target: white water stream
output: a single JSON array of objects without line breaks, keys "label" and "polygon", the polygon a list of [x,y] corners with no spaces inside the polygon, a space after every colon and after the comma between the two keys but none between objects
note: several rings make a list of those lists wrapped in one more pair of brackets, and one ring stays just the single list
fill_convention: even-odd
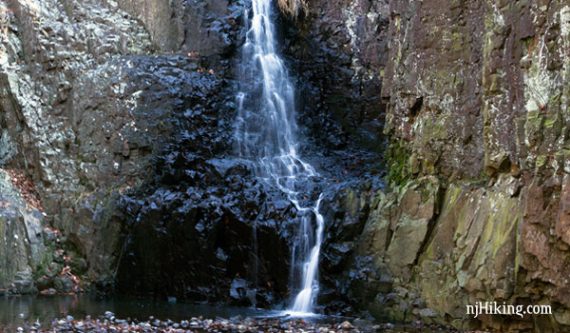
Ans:
[{"label": "white water stream", "polygon": [[295,91],[289,77],[283,61],[277,52],[274,26],[271,20],[272,8],[272,0],[252,0],[252,13],[246,11],[247,29],[246,41],[243,47],[241,70],[241,91],[238,95],[239,113],[236,122],[236,132],[237,150],[240,156],[257,162],[259,176],[283,191],[298,210],[301,222],[299,233],[292,251],[292,264],[293,270],[300,264],[300,274],[292,274],[302,278],[294,278],[292,290],[297,293],[287,313],[295,315],[311,315],[319,287],[318,280],[318,266],[324,226],[324,218],[319,211],[322,195],[315,201],[307,203],[306,196],[311,194],[300,191],[319,174],[310,164],[302,160],[297,151],[298,145],[296,136],[297,126],[295,119]]}]

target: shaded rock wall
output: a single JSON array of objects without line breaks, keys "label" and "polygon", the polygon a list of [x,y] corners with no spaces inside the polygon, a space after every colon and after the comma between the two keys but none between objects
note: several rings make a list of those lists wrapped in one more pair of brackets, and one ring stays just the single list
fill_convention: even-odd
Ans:
[{"label": "shaded rock wall", "polygon": [[244,1],[234,0],[190,1],[176,0],[172,1],[160,0],[122,0],[117,2],[119,7],[141,21],[150,34],[151,38],[158,49],[164,52],[194,52],[205,57],[214,57],[219,61],[236,51],[239,29],[243,22],[241,15],[244,7]]},{"label": "shaded rock wall", "polygon": [[[569,315],[567,269],[570,256],[567,238],[568,155],[570,51],[568,4],[563,1],[422,1],[391,1],[389,10],[388,59],[382,85],[382,98],[387,104],[385,135],[390,139],[387,155],[389,190],[378,195],[361,240],[360,262],[369,257],[366,275],[354,282],[352,291],[376,316],[410,320],[414,318],[452,323],[463,327],[480,325],[497,329],[559,331],[567,329]],[[552,304],[553,316],[527,316],[523,318],[485,317],[470,322],[465,313],[465,305],[488,300],[517,304]]]},{"label": "shaded rock wall", "polygon": [[0,277],[0,293],[10,292],[19,293],[28,293],[36,291],[32,274],[36,266],[42,263],[45,249],[42,226],[43,216],[37,208],[27,205],[19,190],[15,187],[11,180],[11,175],[4,171],[0,171]]},{"label": "shaded rock wall", "polygon": [[[409,320],[413,318],[463,325],[560,331],[570,325],[568,275],[570,178],[568,157],[570,9],[564,1],[416,1],[314,0],[296,22],[282,16],[284,49],[299,84],[300,123],[304,125],[306,137],[327,148],[383,150],[385,138],[389,188],[380,192],[365,182],[332,188],[339,192],[327,198],[328,228],[323,261],[324,300],[342,298],[381,317]],[[78,258],[72,268],[92,281],[113,282],[118,275],[121,287],[129,292],[147,291],[206,299],[212,291],[204,288],[210,275],[223,286],[215,294],[245,305],[252,283],[242,276],[255,260],[254,235],[264,235],[258,244],[276,245],[283,254],[290,227],[275,222],[290,213],[288,204],[261,190],[246,166],[226,158],[231,146],[233,67],[240,39],[242,1],[31,1],[0,0],[0,168],[18,171],[35,185],[39,206],[28,190],[15,186],[15,176],[2,176],[0,231],[11,241],[0,242],[0,257],[17,252],[19,260],[0,262],[0,289],[29,290],[56,287],[65,292],[69,282],[54,279],[68,264],[57,248]],[[519,304],[553,304],[555,316],[526,318],[517,322],[485,317],[479,322],[467,322],[464,305],[487,300]],[[267,287],[262,302],[271,302],[271,292],[284,299],[286,291],[280,269],[268,265],[257,267],[266,274],[258,284]],[[315,164],[333,175],[330,180],[341,182],[356,164],[370,163],[351,156],[345,165],[325,160],[318,151]],[[159,262],[161,256],[207,251],[206,257],[171,262]],[[136,274],[152,272],[132,287],[127,282]],[[42,259],[34,255],[44,246],[54,253]],[[187,238],[205,243],[173,247]],[[207,269],[192,277],[196,267],[212,262]],[[144,246],[151,240],[160,244],[157,251]],[[184,282],[196,278],[198,282],[188,289]],[[240,196],[245,186],[254,192]],[[61,228],[60,235],[45,226]]]},{"label": "shaded rock wall", "polygon": [[292,71],[297,77],[297,85],[299,93],[299,122],[309,130],[306,136],[309,140],[316,140],[325,149],[360,148],[376,151],[381,151],[384,106],[380,98],[382,78],[387,59],[387,32],[388,18],[387,1],[350,0],[326,1],[308,1],[308,12],[293,20],[284,16],[282,24],[284,31],[284,53],[290,58]]},{"label": "shaded rock wall", "polygon": [[[53,226],[64,230],[71,247],[85,255],[94,253],[91,268],[98,267],[106,259],[103,252],[90,252],[93,244],[103,245],[114,240],[114,231],[96,211],[101,211],[113,186],[122,181],[125,174],[117,173],[117,158],[110,147],[119,140],[126,123],[131,121],[126,109],[115,110],[112,118],[99,117],[104,108],[93,107],[90,112],[79,108],[89,101],[84,99],[99,95],[99,105],[109,103],[105,95],[114,96],[122,89],[117,81],[113,87],[96,84],[98,66],[117,69],[106,62],[116,56],[150,51],[150,39],[144,29],[133,20],[111,7],[98,6],[96,2],[83,3],[47,1],[39,3],[23,1],[2,1],[3,18],[0,84],[2,91],[0,121],[4,139],[4,151],[11,152],[2,162],[3,168],[20,170],[33,184],[38,193],[41,207],[45,214],[42,220],[42,227]],[[64,263],[47,261],[31,269],[37,272],[48,272],[51,277],[63,268]],[[87,123],[91,126],[87,137],[82,135]],[[102,231],[110,227],[110,237],[106,237]],[[19,240],[26,243],[26,238]]]},{"label": "shaded rock wall", "polygon": [[[151,174],[155,157],[164,150],[171,137],[180,130],[180,116],[190,105],[199,104],[209,88],[213,78],[231,74],[222,70],[229,64],[214,57],[209,60],[218,64],[215,74],[198,53],[178,42],[180,38],[166,22],[165,3],[155,2],[135,8],[130,1],[0,1],[0,168],[17,171],[34,185],[42,213],[38,217],[45,243],[58,242],[46,250],[55,254],[58,247],[66,257],[86,257],[88,262],[72,266],[72,274],[83,275],[85,287],[91,282],[113,283],[116,274],[117,261],[122,249],[120,234],[125,215],[118,205],[123,194],[139,187]],[[0,263],[0,271],[11,272],[3,278],[0,289],[9,285],[15,271],[23,271],[29,265],[39,290],[53,287],[53,276],[71,264],[56,256],[39,263],[22,257],[22,266],[17,259]],[[200,28],[208,37],[207,55],[227,52],[225,30]],[[209,7],[198,12],[199,3],[186,9],[194,15],[215,16],[229,7],[220,2],[215,11]],[[35,242],[35,233],[14,242],[25,249]],[[23,212],[34,204],[28,200],[19,200],[16,209]],[[10,216],[7,211],[6,215],[20,225],[15,230],[23,230],[27,220]],[[229,25],[232,11],[226,10],[226,15],[216,21]],[[190,14],[173,23],[185,27]],[[143,16],[140,21],[121,8]],[[26,198],[26,194],[16,187],[17,196]],[[183,55],[164,55],[179,50]],[[44,272],[50,279],[43,279]]]}]

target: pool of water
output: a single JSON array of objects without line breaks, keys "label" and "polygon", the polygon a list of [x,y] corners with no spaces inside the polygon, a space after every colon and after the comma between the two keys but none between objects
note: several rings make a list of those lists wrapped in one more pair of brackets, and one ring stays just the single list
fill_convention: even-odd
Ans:
[{"label": "pool of water", "polygon": [[164,320],[169,319],[176,321],[202,316],[206,318],[214,318],[218,317],[229,318],[240,315],[260,317],[275,315],[279,312],[249,308],[222,306],[202,305],[189,303],[148,300],[120,297],[108,299],[100,299],[87,295],[75,295],[73,296],[34,296],[0,297],[0,328],[5,329],[17,328],[27,323],[32,323],[37,320],[45,325],[49,323],[56,318],[64,318],[69,315],[79,319],[89,315],[93,318],[103,315],[107,311],[113,312],[117,318],[127,318],[145,320],[152,316]]},{"label": "pool of water", "polygon": [[[170,319],[174,321],[188,320],[194,317],[201,317],[213,319],[220,317],[229,319],[238,316],[244,317],[271,318],[277,317],[284,320],[298,318],[299,313],[288,313],[283,311],[259,309],[240,307],[205,305],[181,302],[169,302],[165,300],[155,300],[120,297],[105,299],[99,299],[92,296],[83,294],[70,296],[32,296],[0,297],[0,332],[16,332],[17,327],[27,327],[38,320],[44,328],[50,327],[51,322],[56,319],[62,319],[69,315],[81,320],[87,316],[94,318],[104,315],[107,310],[113,312],[117,318],[143,321],[153,317],[162,320]],[[356,318],[331,317],[319,315],[307,316],[306,312],[301,314],[304,319],[312,322],[337,323],[347,320],[352,321]],[[392,329],[378,331],[391,333],[410,332],[417,332],[416,328],[409,330],[404,326],[398,325]],[[421,333],[430,333],[451,332],[448,330],[437,330],[423,329]]]}]

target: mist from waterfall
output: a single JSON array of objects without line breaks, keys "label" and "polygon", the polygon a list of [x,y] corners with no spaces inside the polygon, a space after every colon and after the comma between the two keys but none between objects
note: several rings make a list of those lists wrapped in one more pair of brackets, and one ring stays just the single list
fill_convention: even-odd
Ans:
[{"label": "mist from waterfall", "polygon": [[272,8],[272,0],[252,0],[252,10],[246,10],[246,40],[242,50],[241,75],[241,87],[237,97],[239,111],[235,124],[236,146],[237,153],[243,158],[255,161],[258,175],[268,183],[284,192],[296,208],[300,217],[299,233],[294,242],[292,250],[292,271],[299,270],[300,274],[293,274],[292,290],[297,293],[288,311],[290,314],[301,315],[311,313],[319,287],[318,280],[318,266],[324,226],[324,219],[319,210],[323,194],[315,201],[306,200],[307,193],[302,190],[308,182],[312,182],[319,175],[313,167],[299,156],[295,115],[295,91],[282,58],[278,55],[274,25],[271,20]]}]

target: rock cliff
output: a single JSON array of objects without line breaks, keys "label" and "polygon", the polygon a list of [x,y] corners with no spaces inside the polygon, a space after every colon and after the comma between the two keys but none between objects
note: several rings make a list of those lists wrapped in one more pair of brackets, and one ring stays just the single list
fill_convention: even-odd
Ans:
[{"label": "rock cliff", "polygon": [[[242,10],[226,2],[185,6],[185,11],[151,1],[136,7],[131,1],[94,1],[0,1],[0,111],[0,167],[8,173],[2,173],[2,230],[5,240],[0,247],[0,256],[5,259],[0,266],[0,290],[21,291],[13,282],[24,276],[29,291],[39,290],[64,292],[86,288],[95,283],[104,289],[115,282],[118,261],[124,249],[122,231],[130,212],[121,209],[125,194],[140,188],[146,181],[150,181],[156,158],[164,153],[173,138],[184,135],[184,127],[195,136],[201,134],[187,127],[192,117],[200,118],[199,104],[220,91],[229,62],[220,59],[233,51],[227,48],[229,28],[234,25]],[[220,150],[222,139],[214,129],[211,136],[203,136],[196,146],[207,145],[209,150]],[[197,30],[183,22],[202,17],[199,30],[208,36],[196,37],[191,34]],[[171,20],[172,12],[185,13],[185,21]],[[36,252],[45,252],[46,258],[36,259]],[[193,32],[177,31],[182,26]],[[64,283],[56,282],[63,275]],[[181,35],[190,38],[185,42]],[[205,43],[193,43],[195,39]]]},{"label": "rock cliff", "polygon": [[[310,0],[281,15],[279,22],[284,54],[298,85],[299,119],[306,142],[302,153],[331,180],[324,204],[328,223],[321,267],[322,299],[329,311],[366,310],[379,318],[410,321],[418,319],[464,327],[483,327],[505,330],[556,332],[570,329],[569,271],[570,249],[570,6],[566,1]],[[1,0],[0,13],[0,293],[66,292],[96,285],[101,291],[116,286],[121,292],[182,296],[190,299],[266,305],[287,299],[288,244],[296,216],[287,201],[258,184],[248,165],[231,157],[235,81],[233,69],[243,40],[244,1],[134,1],[130,0],[46,1]],[[553,316],[467,318],[464,307],[477,301],[494,301],[512,304],[551,304]],[[259,246],[277,251],[260,255]],[[384,187],[378,179],[385,172]]]},{"label": "rock cliff", "polygon": [[[38,261],[32,257],[28,264],[37,281],[46,278],[43,288],[57,287],[63,291],[70,291],[75,274],[85,273],[85,265],[79,265],[73,274],[69,272],[70,260],[77,261],[87,253],[95,252],[100,247],[104,249],[116,242],[116,237],[104,237],[115,233],[106,216],[101,213],[111,192],[124,185],[127,178],[142,171],[145,166],[135,163],[122,165],[120,148],[127,139],[142,141],[143,132],[136,133],[135,115],[131,114],[127,104],[136,102],[130,94],[136,91],[125,92],[126,83],[108,75],[128,69],[126,62],[120,63],[117,56],[145,53],[151,49],[149,34],[130,17],[92,2],[54,1],[35,2],[23,1],[1,1],[0,10],[2,16],[0,60],[0,120],[2,135],[0,164],[4,170],[11,170],[3,180],[3,189],[18,184],[10,196],[20,199],[14,202],[20,212],[36,209],[44,214],[35,214],[37,221],[24,218],[17,220],[28,228],[35,226],[36,231],[23,237],[5,235],[7,239],[16,238],[13,245],[26,248],[28,253],[36,252],[35,243],[51,244],[44,260]],[[26,272],[10,255],[11,241],[0,253],[7,261],[2,269]],[[106,265],[108,257],[103,249],[90,267],[94,273]],[[12,279],[6,274],[0,282],[0,289],[10,289]],[[134,160],[145,160],[143,145],[136,148],[140,152]],[[66,277],[64,283],[53,284],[60,274]],[[26,282],[33,285],[32,275],[28,273]],[[53,251],[62,250],[63,243],[67,244],[67,253]],[[63,230],[65,236],[61,237],[53,227]]]},{"label": "rock cliff", "polygon": [[[378,193],[373,201],[354,266],[361,272],[350,292],[378,316],[411,320],[415,318],[451,323],[460,327],[481,326],[499,329],[561,331],[568,323],[568,221],[569,75],[570,50],[568,4],[563,1],[391,1],[371,14],[378,2],[356,1],[349,22],[367,22],[372,17],[389,17],[389,25],[380,26],[387,43],[385,61],[373,65],[373,72],[380,73],[381,89],[377,90],[386,108],[384,134],[386,138],[387,190]],[[552,304],[553,316],[527,316],[523,319],[484,316],[475,321],[468,321],[465,305],[487,300],[510,304]],[[335,11],[308,20],[314,25],[327,26]],[[355,40],[363,42],[370,38],[362,27]],[[349,10],[350,4],[339,1],[328,6]],[[314,14],[323,11],[326,5],[315,2]],[[351,33],[341,28],[340,32],[327,40]],[[352,52],[358,49],[345,43]]]}]

